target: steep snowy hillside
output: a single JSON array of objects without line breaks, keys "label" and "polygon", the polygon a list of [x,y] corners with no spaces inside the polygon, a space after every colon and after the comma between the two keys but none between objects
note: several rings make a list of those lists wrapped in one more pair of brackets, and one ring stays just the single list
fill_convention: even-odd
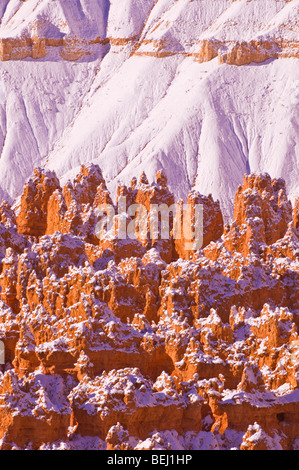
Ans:
[{"label": "steep snowy hillside", "polygon": [[298,0],[191,0],[77,0],[1,0],[0,5],[1,22],[0,29],[0,131],[0,196],[10,199],[19,195],[23,184],[37,165],[50,167],[64,181],[76,174],[81,163],[92,161],[100,165],[110,190],[114,193],[119,180],[128,183],[132,176],[145,170],[151,181],[159,168],[165,168],[171,190],[179,197],[185,197],[192,185],[205,194],[211,193],[220,200],[225,216],[231,215],[233,196],[245,173],[267,171],[273,177],[285,177],[291,198],[298,194],[299,168],[299,85]]}]

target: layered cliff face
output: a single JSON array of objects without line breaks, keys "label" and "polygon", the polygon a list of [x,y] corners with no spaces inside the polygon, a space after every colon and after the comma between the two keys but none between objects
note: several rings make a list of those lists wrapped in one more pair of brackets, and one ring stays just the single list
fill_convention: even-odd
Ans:
[{"label": "layered cliff face", "polygon": [[132,175],[139,177],[145,169],[150,182],[154,181],[157,171],[162,167],[167,174],[170,188],[177,198],[185,198],[195,182],[199,192],[220,200],[225,221],[232,216],[234,195],[245,173],[266,171],[274,178],[285,177],[291,202],[298,192],[298,96],[298,0],[191,0],[123,0],[120,5],[119,0],[2,0],[0,7],[0,195],[11,202],[22,193],[23,185],[38,165],[55,171],[62,184],[77,174],[82,163],[93,161],[101,167],[109,190],[115,195],[120,184],[129,185]]},{"label": "layered cliff face", "polygon": [[298,14],[298,2],[293,0],[269,0],[248,2],[243,0],[223,0],[211,3],[207,0],[189,2],[184,1],[126,0],[121,6],[114,0],[85,0],[75,3],[69,1],[53,0],[50,6],[47,0],[3,1],[2,11],[0,59],[5,61],[31,57],[35,59],[46,57],[52,48],[57,48],[60,56],[64,59],[73,61],[96,53],[103,45],[118,46],[131,45],[133,54],[159,57],[161,58],[177,54],[193,56],[199,61],[209,61],[218,56],[220,62],[235,65],[243,65],[280,57],[298,57],[298,27],[296,19]]},{"label": "layered cliff face", "polygon": [[[0,367],[0,439],[2,449],[231,449],[297,449],[299,425],[298,390],[299,261],[298,204],[292,205],[286,196],[286,186],[283,180],[272,180],[268,174],[246,176],[236,193],[234,220],[230,225],[224,225],[219,202],[192,189],[188,199],[192,212],[199,203],[203,210],[202,247],[194,251],[190,250],[189,238],[175,239],[175,217],[169,216],[170,237],[162,238],[164,227],[158,222],[154,232],[149,229],[154,206],[163,204],[181,208],[169,190],[165,173],[159,170],[155,183],[149,183],[144,173],[139,181],[134,177],[130,186],[119,186],[115,203],[108,192],[100,167],[86,164],[74,180],[61,188],[55,173],[37,168],[24,188],[17,214],[4,202],[0,208],[1,299],[0,306],[0,339],[5,347],[5,364]],[[137,212],[138,216],[134,238],[120,236],[120,230],[128,229]],[[114,211],[110,227],[103,225],[103,206]],[[121,214],[116,210],[125,202]],[[129,211],[132,206],[138,209],[134,214]]]}]

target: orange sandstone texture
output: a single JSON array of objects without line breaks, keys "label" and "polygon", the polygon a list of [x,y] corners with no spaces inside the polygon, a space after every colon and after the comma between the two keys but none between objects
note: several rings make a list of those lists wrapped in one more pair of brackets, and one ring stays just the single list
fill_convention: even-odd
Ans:
[{"label": "orange sandstone texture", "polygon": [[[224,226],[219,203],[193,189],[187,198],[191,209],[191,228],[194,229],[196,204],[202,204],[203,222],[202,245],[195,251],[190,250],[188,234],[175,239],[175,226],[183,223],[182,214],[174,220],[184,202],[175,203],[163,171],[158,172],[155,183],[149,183],[144,173],[139,180],[133,179],[130,187],[119,186],[114,204],[100,169],[93,164],[83,166],[77,177],[62,188],[55,174],[38,168],[25,186],[17,213],[4,201],[0,206],[0,340],[5,344],[5,364],[0,366],[0,448],[5,449],[191,449],[297,449],[299,430],[299,336],[299,275],[298,198],[292,208],[283,179],[272,180],[269,175],[247,175],[236,193],[234,218],[231,224]],[[152,231],[153,205],[174,206],[169,218],[169,237],[161,239],[163,228],[160,218]],[[103,230],[101,207],[108,203],[116,212],[108,231]],[[118,237],[118,228],[128,228],[138,214],[135,239]],[[136,214],[124,214],[132,204],[138,204]],[[123,203],[123,213],[117,213],[117,207]]]},{"label": "orange sandstone texture", "polygon": [[59,186],[59,181],[54,173],[44,171],[38,168],[34,172],[32,179],[26,183],[22,197],[20,211],[17,218],[17,227],[20,234],[31,236],[41,236],[45,234],[47,223],[47,207],[49,199],[52,194]]},{"label": "orange sandstone texture", "polygon": [[68,61],[76,61],[91,56],[104,46],[109,45],[113,47],[122,47],[128,44],[132,47],[132,54],[143,56],[150,56],[158,58],[163,58],[175,55],[191,56],[200,63],[210,61],[217,57],[219,64],[225,64],[240,66],[252,63],[262,63],[271,59],[299,57],[299,51],[298,41],[285,39],[273,36],[268,38],[253,39],[248,41],[222,40],[212,37],[199,41],[191,52],[177,51],[177,44],[167,40],[161,39],[153,40],[145,38],[139,41],[138,35],[123,38],[103,37],[96,37],[92,39],[80,38],[73,34],[63,35],[59,38],[44,37],[37,34],[38,26],[37,22],[31,36],[7,37],[0,38],[0,61],[21,60],[28,58],[39,59],[47,56],[52,48],[57,49],[61,58]]},{"label": "orange sandstone texture", "polygon": [[32,26],[32,30],[30,34],[28,32],[16,37],[0,37],[0,61],[17,60],[22,60],[27,58],[40,59],[47,56],[53,48],[57,49],[61,58],[68,61],[76,61],[93,55],[107,45],[116,49],[127,45],[131,46],[131,54],[163,58],[175,55],[192,56],[196,61],[203,62],[211,61],[218,56],[219,64],[224,64],[241,66],[253,63],[262,63],[270,59],[299,57],[298,41],[294,39],[284,39],[285,34],[292,31],[292,25],[282,25],[280,33],[264,36],[259,36],[255,39],[240,41],[226,39],[220,40],[213,36],[198,41],[191,50],[182,47],[178,48],[176,41],[170,38],[156,39],[150,39],[146,37],[140,38],[138,34],[126,37],[106,37],[105,33],[103,37],[94,35],[90,38],[79,37],[73,33],[66,33],[61,31],[58,37],[53,36],[49,30],[45,35],[44,29],[45,25],[43,19],[39,18]]}]

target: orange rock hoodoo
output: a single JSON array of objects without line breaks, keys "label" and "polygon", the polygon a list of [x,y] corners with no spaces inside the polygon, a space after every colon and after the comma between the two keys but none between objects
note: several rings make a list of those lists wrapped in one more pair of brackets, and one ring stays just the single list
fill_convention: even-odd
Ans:
[{"label": "orange rock hoodoo", "polygon": [[[0,207],[0,339],[5,347],[5,364],[0,366],[0,445],[2,449],[24,448],[173,449],[178,445],[184,448],[296,449],[299,444],[299,336],[299,262],[298,198],[293,206],[288,199],[284,180],[272,180],[268,174],[245,176],[243,184],[237,190],[233,223],[224,226],[219,203],[193,189],[187,198],[194,216],[195,204],[203,206],[203,242],[200,249],[193,251],[186,247],[187,238],[174,239],[174,215],[170,216],[170,237],[161,240],[162,227],[160,218],[153,236],[150,227],[154,204],[174,205],[164,172],[159,172],[155,183],[150,184],[144,174],[129,187],[119,186],[114,207],[100,168],[94,165],[82,166],[76,179],[61,188],[55,173],[38,169],[25,186],[17,214],[3,201]],[[136,238],[119,237],[119,227],[128,228],[133,220],[133,214],[118,214],[116,205],[125,198],[127,210],[132,204],[144,205],[146,211],[137,210]],[[99,233],[101,204],[110,204],[116,214],[108,231]],[[146,230],[137,231],[141,224]]]}]

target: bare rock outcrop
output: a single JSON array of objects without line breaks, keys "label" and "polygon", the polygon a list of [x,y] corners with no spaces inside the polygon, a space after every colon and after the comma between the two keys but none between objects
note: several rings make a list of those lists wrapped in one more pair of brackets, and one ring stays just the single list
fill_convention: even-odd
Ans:
[{"label": "bare rock outcrop", "polygon": [[268,174],[261,175],[249,175],[244,177],[243,185],[238,188],[235,199],[235,204],[234,219],[230,229],[225,232],[225,247],[231,251],[237,250],[246,256],[253,252],[257,252],[261,249],[262,245],[271,245],[284,237],[288,229],[288,225],[292,220],[292,206],[286,195],[286,189],[284,180],[272,180]]},{"label": "bare rock outcrop", "polygon": [[[38,169],[26,185],[17,215],[6,202],[0,205],[0,339],[5,349],[5,364],[0,366],[0,436],[2,448],[44,448],[59,445],[69,448],[84,448],[92,441],[97,448],[114,450],[203,447],[229,448],[231,431],[238,437],[240,449],[295,449],[299,428],[298,412],[299,300],[297,201],[292,208],[283,180],[273,180],[267,175],[247,175],[236,194],[234,219],[231,225],[224,226],[219,202],[193,191],[189,194],[190,224],[194,231],[196,205],[202,209],[201,246],[192,250],[184,245],[191,240],[182,232],[182,239],[175,237],[177,224],[182,224],[182,217],[176,217],[183,202],[175,203],[163,171],[158,172],[155,182],[150,183],[144,173],[128,187],[120,186],[114,203],[99,168],[93,165],[84,165],[75,179],[61,188],[55,174]],[[112,210],[111,225],[104,224],[103,208]],[[170,207],[167,226],[163,226],[163,210]],[[161,214],[154,218],[157,206]],[[192,434],[192,444],[185,439]]]},{"label": "bare rock outcrop", "polygon": [[20,211],[17,217],[17,222],[18,232],[23,235],[39,237],[46,233],[47,223],[47,206],[52,193],[60,187],[59,180],[53,172],[47,171],[37,168],[34,172],[33,176],[26,184],[21,198]]}]

